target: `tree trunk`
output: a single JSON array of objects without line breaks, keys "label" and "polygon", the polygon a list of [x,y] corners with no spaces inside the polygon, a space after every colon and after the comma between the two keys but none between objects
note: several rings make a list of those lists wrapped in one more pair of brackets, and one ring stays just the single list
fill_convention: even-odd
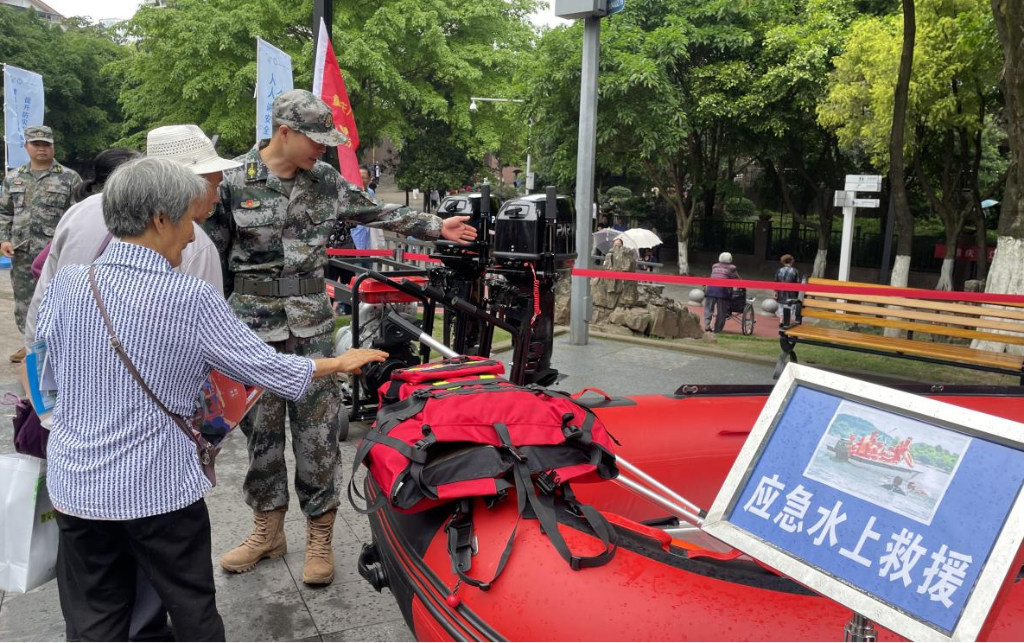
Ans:
[{"label": "tree trunk", "polygon": [[822,278],[825,276],[825,272],[827,265],[827,257],[828,249],[819,247],[814,260],[811,277],[814,278]]},{"label": "tree trunk", "polygon": [[[895,88],[893,116],[889,150],[890,154],[890,183],[893,190],[896,219],[897,241],[896,256],[890,282],[892,286],[906,287],[908,282],[913,238],[914,221],[910,208],[906,187],[904,152],[905,131],[910,79],[913,71],[913,58],[916,35],[915,4],[913,0],[903,0],[904,25],[902,50],[897,82]],[[886,328],[884,332],[886,337],[900,337],[899,329]]]},{"label": "tree trunk", "polygon": [[[1004,55],[1003,81],[1006,106],[1005,117],[1010,153],[1010,164],[1007,175],[998,228],[998,238],[996,252],[986,280],[986,293],[1024,294],[1024,0],[991,0],[995,24]],[[972,345],[989,350],[1005,349],[1006,345],[990,342],[976,342]]]},{"label": "tree trunk", "polygon": [[679,275],[688,275],[689,270],[688,259],[688,246],[687,241],[682,240],[681,235],[678,244],[678,255]]},{"label": "tree trunk", "polygon": [[916,35],[915,5],[913,0],[903,0],[904,25],[901,59],[895,91],[893,116],[889,150],[890,154],[890,181],[894,196],[897,235],[896,264],[892,273],[890,285],[905,287],[909,273],[909,265],[912,248],[914,222],[909,203],[906,186],[904,151],[906,120],[910,81],[913,69],[913,58]]},{"label": "tree trunk", "polygon": [[1010,166],[1007,177],[999,221],[997,250],[990,268],[986,291],[994,293],[1023,293],[1024,287],[1021,278],[1024,274],[1024,255],[1020,247],[1024,234],[1024,0],[992,0],[993,13],[1000,41],[1003,46],[1004,59],[1003,80],[1006,105],[1005,116],[1010,152]]},{"label": "tree trunk", "polygon": [[977,260],[977,273],[976,278],[983,281],[986,280],[988,271],[987,243],[987,228],[984,213],[979,204],[974,210],[974,215],[976,230],[976,243],[978,251]]}]

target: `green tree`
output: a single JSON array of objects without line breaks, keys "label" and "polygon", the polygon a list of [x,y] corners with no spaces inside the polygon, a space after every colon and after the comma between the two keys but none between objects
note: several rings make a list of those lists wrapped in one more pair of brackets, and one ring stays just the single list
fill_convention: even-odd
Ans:
[{"label": "green tree", "polygon": [[59,159],[79,169],[89,167],[96,153],[110,146],[118,138],[121,116],[117,101],[119,86],[116,78],[104,71],[108,64],[125,58],[128,52],[114,41],[111,32],[78,19],[66,20],[62,27],[53,26],[37,17],[35,12],[0,6],[0,58],[9,64],[42,74],[44,80],[46,109],[44,121],[54,129]]},{"label": "green tree", "polygon": [[748,99],[763,116],[752,120],[750,126],[760,163],[775,180],[784,205],[797,221],[815,230],[818,241],[812,276],[824,276],[834,217],[832,196],[851,164],[851,159],[841,151],[835,133],[819,124],[816,113],[818,105],[826,96],[834,59],[842,52],[847,40],[850,23],[857,14],[852,2],[828,0],[811,0],[792,5],[790,13],[767,32],[760,62],[763,70],[758,76]]},{"label": "green tree", "polygon": [[1024,0],[990,0],[1002,52],[1002,86],[1005,103],[1005,118],[1010,156],[1010,161],[1000,213],[997,250],[986,285],[987,291],[997,293],[1024,293],[1024,35],[1021,30],[1024,23]]},{"label": "green tree", "polygon": [[168,8],[142,7],[125,26],[125,37],[135,54],[112,66],[124,83],[120,98],[125,117],[124,130],[125,142],[141,147],[148,130],[161,125],[180,123],[197,123],[207,134],[220,134],[220,149],[227,154],[242,153],[254,144],[256,104],[253,95],[256,79],[256,38],[260,37],[292,56],[295,88],[309,88],[312,83],[311,0],[177,0]]},{"label": "green tree", "polygon": [[[512,105],[482,104],[475,114],[469,110],[471,96],[510,97],[509,86],[520,58],[531,50],[534,32],[528,18],[538,5],[534,0],[386,0],[362,3],[337,3],[334,28],[334,44],[346,81],[364,146],[389,138],[402,153],[402,162],[415,166],[399,172],[405,180],[445,180],[448,187],[466,181],[482,165],[485,154],[494,153],[519,163],[523,160],[529,109]],[[470,171],[452,182],[451,178],[461,169]],[[424,149],[409,150],[412,144]]]},{"label": "green tree", "polygon": [[[687,242],[694,216],[710,217],[720,213],[733,177],[754,160],[744,142],[744,128],[759,115],[747,95],[756,78],[756,60],[766,32],[787,3],[762,0],[738,3],[727,0],[635,0],[628,10],[603,24],[598,131],[598,168],[643,174],[675,212],[680,274],[689,273]],[[561,179],[569,179],[575,166],[576,131],[582,26],[578,25],[546,33],[538,46],[538,56],[524,67],[519,84],[530,93],[539,113],[534,133],[542,140],[540,155],[551,173]]]},{"label": "green tree", "polygon": [[904,155],[911,176],[892,182],[900,224],[896,284],[905,283],[914,221],[901,214],[900,200],[906,200],[905,215],[909,214],[909,196],[899,197],[900,188],[912,190],[929,212],[943,223],[948,255],[937,287],[951,289],[953,254],[966,223],[974,222],[982,246],[986,235],[979,203],[1003,180],[995,122],[999,55],[990,13],[978,0],[918,0],[915,4],[915,39],[913,51],[913,79],[906,86],[905,126],[894,125],[893,115],[898,112],[893,90],[899,76],[896,61],[908,52],[902,50],[900,15],[863,18],[854,24],[845,54],[838,59],[829,94],[819,109],[820,122],[834,128],[844,148],[865,153],[877,170],[898,173],[891,160]]}]

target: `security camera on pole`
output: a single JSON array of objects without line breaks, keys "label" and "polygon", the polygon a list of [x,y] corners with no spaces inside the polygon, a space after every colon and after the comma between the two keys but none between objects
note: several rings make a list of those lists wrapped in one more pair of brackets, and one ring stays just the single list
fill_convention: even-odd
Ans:
[{"label": "security camera on pole", "polygon": [[852,250],[854,223],[857,208],[878,208],[880,201],[875,198],[858,198],[858,193],[864,192],[871,193],[877,193],[881,191],[882,177],[878,175],[846,175],[845,191],[835,191],[834,202],[835,207],[842,207],[844,216],[839,267],[839,281],[849,281]]},{"label": "security camera on pole", "polygon": [[[562,18],[585,20],[583,47],[576,190],[576,205],[577,221],[576,232],[577,268],[590,268],[592,222],[594,203],[596,153],[597,89],[600,54],[600,19],[624,10],[625,0],[555,0],[555,15]],[[572,281],[570,316],[570,344],[575,345],[586,345],[588,341],[587,321],[590,305],[589,282],[586,278],[573,276]]]}]

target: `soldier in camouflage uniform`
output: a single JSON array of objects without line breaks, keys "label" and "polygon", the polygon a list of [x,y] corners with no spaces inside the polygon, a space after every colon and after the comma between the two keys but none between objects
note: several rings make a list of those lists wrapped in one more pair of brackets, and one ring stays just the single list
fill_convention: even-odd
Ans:
[{"label": "soldier in camouflage uniform", "polygon": [[[34,292],[35,279],[31,271],[31,264],[35,258],[52,239],[58,221],[73,203],[73,196],[83,181],[78,174],[54,160],[53,134],[51,128],[44,126],[31,126],[24,130],[26,145],[30,163],[9,172],[3,183],[0,199],[0,253],[12,259],[11,277],[15,301],[15,320],[20,333],[24,334],[26,314]],[[19,362],[25,357],[25,350],[21,349],[10,357],[12,362]]]},{"label": "soldier in camouflage uniform", "polygon": [[[464,223],[469,217],[442,219],[395,206],[386,206],[341,177],[334,168],[318,160],[329,146],[344,144],[348,139],[335,129],[330,108],[308,91],[295,90],[279,95],[273,103],[273,136],[237,159],[243,167],[223,173],[220,205],[204,226],[226,259],[225,287],[233,291],[228,300],[240,319],[278,350],[312,358],[332,356],[333,315],[324,282],[327,242],[338,226],[351,221],[428,239],[472,240],[476,230]],[[285,454],[285,417],[290,419],[292,446],[296,460],[295,489],[307,521],[307,546],[303,580],[308,584],[329,584],[335,578],[331,542],[339,494],[339,435],[344,417],[337,383],[331,378],[315,380],[302,400],[293,404],[266,393],[241,426],[248,442],[249,468],[244,484],[245,501],[254,509],[254,531],[240,546],[224,554],[220,563],[227,571],[242,572],[252,569],[261,559],[282,556],[286,551],[283,522],[289,498]]]}]

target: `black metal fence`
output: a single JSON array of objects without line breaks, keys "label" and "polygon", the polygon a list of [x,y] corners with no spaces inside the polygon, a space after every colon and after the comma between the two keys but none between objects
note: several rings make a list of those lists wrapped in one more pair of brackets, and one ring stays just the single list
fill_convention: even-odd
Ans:
[{"label": "black metal fence", "polygon": [[[719,220],[695,220],[690,231],[689,246],[692,250],[706,252],[728,251],[734,254],[755,254],[756,222]],[[797,262],[810,263],[814,261],[818,247],[818,232],[812,228],[801,225],[781,225],[773,223],[766,239],[765,255],[770,261],[791,253]],[[867,232],[858,227],[854,231],[852,266],[862,268],[877,269],[881,267],[885,234],[877,232]],[[941,236],[914,236],[911,263],[915,271],[939,273],[943,259],[935,257],[935,246],[945,242]],[[828,254],[833,263],[840,255],[842,230],[833,230],[830,238]],[[893,238],[893,251],[896,246]]]},{"label": "black metal fence", "polygon": [[709,220],[694,220],[689,235],[689,247],[693,250],[715,252],[728,251],[734,254],[755,254],[755,223],[747,221]]}]

